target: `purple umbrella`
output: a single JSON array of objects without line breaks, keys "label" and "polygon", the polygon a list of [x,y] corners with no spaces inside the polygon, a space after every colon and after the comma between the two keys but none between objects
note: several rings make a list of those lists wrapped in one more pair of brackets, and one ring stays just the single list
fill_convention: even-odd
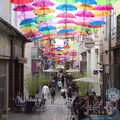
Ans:
[{"label": "purple umbrella", "polygon": [[38,1],[34,3],[33,2],[33,6],[38,7],[47,7],[55,5],[54,4],[54,3],[48,0],[40,0],[42,1]]},{"label": "purple umbrella", "polygon": [[64,23],[63,24],[69,23],[70,24],[74,24],[76,22],[73,20],[68,19],[64,19],[57,22],[60,24]]},{"label": "purple umbrella", "polygon": [[30,33],[24,34],[25,37],[28,38],[40,37],[40,33],[39,32],[33,33],[32,32]]},{"label": "purple umbrella", "polygon": [[83,17],[94,17],[94,14],[91,12],[84,10],[82,11],[80,11],[76,13],[76,16]]},{"label": "purple umbrella", "polygon": [[14,9],[14,11],[21,12],[23,12],[32,11],[36,9],[30,5],[18,5],[20,6],[16,6]]}]

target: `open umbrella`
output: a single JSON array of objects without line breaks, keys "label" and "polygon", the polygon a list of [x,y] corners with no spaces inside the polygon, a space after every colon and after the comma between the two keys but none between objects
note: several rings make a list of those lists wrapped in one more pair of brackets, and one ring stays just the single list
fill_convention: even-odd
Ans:
[{"label": "open umbrella", "polygon": [[107,10],[105,11],[109,10],[107,11],[113,10],[113,6],[111,5],[98,5],[94,8],[97,10]]},{"label": "open umbrella", "polygon": [[53,6],[55,4],[51,1],[47,0],[41,0],[43,1],[38,1],[33,3],[32,5],[36,7],[46,7]]},{"label": "open umbrella", "polygon": [[74,32],[76,30],[74,29],[64,29],[60,30],[56,33],[60,34],[70,32]]},{"label": "open umbrella", "polygon": [[[61,3],[66,3],[66,0],[55,0],[56,2]],[[76,3],[76,0],[69,0],[69,4],[73,4]]]},{"label": "open umbrella", "polygon": [[56,17],[63,18],[75,18],[75,17],[72,13],[66,12],[62,13],[61,13],[56,16]]},{"label": "open umbrella", "polygon": [[58,6],[57,5],[56,9],[64,11],[74,11],[78,9],[73,5],[71,4],[63,4]]},{"label": "open umbrella", "polygon": [[90,23],[90,25],[95,26],[100,26],[105,24],[105,22],[103,21],[94,21]]},{"label": "open umbrella", "polygon": [[95,7],[91,5],[87,4],[79,4],[78,3],[77,8],[85,10],[95,10]]},{"label": "open umbrella", "polygon": [[36,22],[34,18],[30,18],[32,19],[26,19],[20,22],[20,25],[24,25],[31,24]]},{"label": "open umbrella", "polygon": [[79,2],[83,4],[97,4],[96,0],[76,0],[76,2]]},{"label": "open umbrella", "polygon": [[22,13],[19,15],[18,16],[21,20],[25,19],[29,19],[34,18],[36,17],[34,13],[32,12],[24,12],[24,14]]},{"label": "open umbrella", "polygon": [[9,0],[12,2],[10,3],[17,4],[27,4],[33,2],[33,0]]},{"label": "open umbrella", "polygon": [[35,8],[29,5],[18,5],[20,6],[16,6],[14,9],[14,11],[21,12],[33,11]]},{"label": "open umbrella", "polygon": [[104,0],[97,0],[97,4],[101,5],[105,4],[104,5],[111,3],[109,4],[112,4],[116,2],[118,0],[110,0],[110,3],[109,1],[109,0],[108,1]]},{"label": "open umbrella", "polygon": [[43,27],[54,24],[52,21],[45,21],[41,23],[40,24],[39,26]]},{"label": "open umbrella", "polygon": [[56,30],[56,27],[54,26],[45,26],[47,27],[42,27],[38,30],[42,31],[46,31],[49,30],[47,31],[52,30]]},{"label": "open umbrella", "polygon": [[103,10],[101,11],[97,10],[93,10],[92,12],[94,15],[94,16],[98,17],[103,16],[101,17],[106,16],[110,16],[112,14],[110,13],[112,12]]},{"label": "open umbrella", "polygon": [[94,14],[93,13],[89,11],[83,10],[84,11],[80,11],[76,13],[76,16],[83,17],[94,17]]},{"label": "open umbrella", "polygon": [[72,29],[76,27],[73,25],[65,24],[67,25],[64,24],[57,27],[57,28],[61,29],[63,28]]},{"label": "open umbrella", "polygon": [[38,8],[33,12],[37,15],[42,15],[49,14],[54,12],[56,11],[50,8]]}]

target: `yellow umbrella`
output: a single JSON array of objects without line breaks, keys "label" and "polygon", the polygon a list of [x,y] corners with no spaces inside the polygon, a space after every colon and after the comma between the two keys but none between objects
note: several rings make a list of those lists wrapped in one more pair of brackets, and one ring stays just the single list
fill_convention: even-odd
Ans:
[{"label": "yellow umbrella", "polygon": [[120,1],[117,1],[115,5],[116,16],[117,15],[119,15],[120,13]]},{"label": "yellow umbrella", "polygon": [[49,41],[47,40],[43,40],[39,42],[41,43],[40,44],[44,45],[49,43]]},{"label": "yellow umbrella", "polygon": [[87,10],[95,10],[95,7],[91,5],[85,4],[79,4],[78,3],[77,8]]},{"label": "yellow umbrella", "polygon": [[111,12],[109,11],[101,11],[95,10],[91,12],[97,17],[102,16],[110,16],[111,14]]},{"label": "yellow umbrella", "polygon": [[67,25],[63,24],[65,25],[61,25],[56,28],[62,29],[64,28],[68,29],[72,29],[76,27],[73,25],[69,25],[65,24]]},{"label": "yellow umbrella", "polygon": [[28,28],[24,28],[20,30],[24,33],[34,32],[32,33],[38,32],[38,29],[36,28],[30,28],[32,29]]},{"label": "yellow umbrella", "polygon": [[56,11],[50,8],[37,8],[34,12],[36,15],[40,15],[49,14],[54,12]]}]

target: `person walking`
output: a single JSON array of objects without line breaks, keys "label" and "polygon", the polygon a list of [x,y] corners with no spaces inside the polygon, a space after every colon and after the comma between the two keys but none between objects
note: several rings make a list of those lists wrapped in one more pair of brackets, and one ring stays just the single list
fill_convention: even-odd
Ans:
[{"label": "person walking", "polygon": [[55,91],[55,87],[51,87],[50,89],[51,97],[51,104],[54,104],[56,92]]}]

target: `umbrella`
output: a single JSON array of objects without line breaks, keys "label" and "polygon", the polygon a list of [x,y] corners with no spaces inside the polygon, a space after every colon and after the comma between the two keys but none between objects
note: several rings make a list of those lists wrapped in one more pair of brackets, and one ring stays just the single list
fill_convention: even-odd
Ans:
[{"label": "umbrella", "polygon": [[101,17],[106,16],[110,16],[112,14],[110,13],[112,12],[103,10],[101,11],[97,10],[93,10],[92,12],[94,15],[94,16],[98,17],[103,16]]},{"label": "umbrella", "polygon": [[30,37],[32,38],[36,37],[40,37],[40,33],[38,32],[34,33],[30,32],[23,35],[26,37]]},{"label": "umbrella", "polygon": [[47,31],[52,30],[56,30],[56,27],[54,26],[45,26],[47,27],[42,27],[38,29],[41,31],[46,31],[49,30]]},{"label": "umbrella", "polygon": [[61,13],[57,15],[57,17],[64,18],[75,18],[75,17],[72,13],[64,12],[65,13]]},{"label": "umbrella", "polygon": [[39,24],[41,25],[39,26],[44,27],[52,24],[54,23],[50,21],[46,21]]},{"label": "umbrella", "polygon": [[36,22],[34,18],[30,18],[32,19],[26,19],[20,22],[20,25],[25,25],[29,24],[34,23]]},{"label": "umbrella", "polygon": [[[65,3],[67,1],[65,0],[54,0],[60,3]],[[76,0],[69,0],[69,4],[73,4],[76,3]]]},{"label": "umbrella", "polygon": [[73,5],[71,4],[63,4],[58,6],[57,5],[56,9],[64,11],[74,11],[78,9]]},{"label": "umbrella", "polygon": [[61,23],[65,24],[69,23],[70,24],[74,24],[76,22],[74,20],[68,19],[62,19],[64,20],[59,20],[58,23],[61,24]]},{"label": "umbrella", "polygon": [[[109,4],[109,0],[108,1],[104,0],[97,0],[97,4],[101,5],[106,4],[104,5]],[[110,0],[110,4],[112,4],[116,2],[118,0]]]},{"label": "umbrella", "polygon": [[44,1],[46,0],[42,1],[38,1],[33,3],[33,6],[38,7],[47,7],[55,5],[54,4],[54,3],[48,0]]},{"label": "umbrella", "polygon": [[23,28],[27,27],[28,28],[33,28],[38,27],[38,24],[37,24],[33,22],[34,23],[29,23],[29,22],[26,24],[24,24],[19,27]]},{"label": "umbrella", "polygon": [[9,0],[12,2],[10,3],[17,4],[27,4],[33,2],[33,0]]},{"label": "umbrella", "polygon": [[95,26],[100,26],[105,24],[105,22],[103,21],[94,21],[90,23],[90,25]]},{"label": "umbrella", "polygon": [[42,16],[36,17],[36,20],[37,22],[41,22],[51,20],[55,18],[55,16],[51,15],[44,15]]},{"label": "umbrella", "polygon": [[95,7],[91,5],[87,4],[79,4],[78,3],[77,8],[87,10],[95,10]]},{"label": "umbrella", "polygon": [[24,33],[27,33],[32,32],[33,33],[38,32],[38,29],[36,28],[31,28],[33,29],[28,28],[24,28],[20,30]]},{"label": "umbrella", "polygon": [[76,24],[80,26],[84,26],[88,27],[89,25],[89,23],[85,22],[76,22]]},{"label": "umbrella", "polygon": [[107,11],[112,10],[113,10],[113,9],[112,5],[99,5],[95,7],[97,11],[98,10],[109,10]]},{"label": "umbrella", "polygon": [[14,11],[21,12],[33,11],[35,8],[29,5],[18,5],[20,6],[16,6],[14,9]]},{"label": "umbrella", "polygon": [[76,2],[79,2],[83,4],[97,4],[96,0],[76,0]]},{"label": "umbrella", "polygon": [[82,11],[80,11],[76,13],[76,16],[83,17],[94,17],[94,14],[91,12],[84,10]]},{"label": "umbrella", "polygon": [[42,15],[49,14],[54,12],[56,11],[50,8],[38,8],[33,12],[37,15]]},{"label": "umbrella", "polygon": [[57,27],[57,28],[61,29],[64,28],[71,29],[76,27],[74,25],[64,24],[65,25],[61,25]]},{"label": "umbrella", "polygon": [[25,13],[25,11],[23,15],[23,13],[17,16],[19,17],[19,18],[23,20],[24,19],[28,19],[35,18],[35,14],[33,12],[29,12]]},{"label": "umbrella", "polygon": [[76,30],[74,29],[64,29],[60,30],[56,33],[60,34],[70,32],[74,32]]},{"label": "umbrella", "polygon": [[48,34],[54,34],[55,32],[55,30],[49,30],[51,31],[47,30],[45,31],[41,31],[41,33],[45,35]]}]

